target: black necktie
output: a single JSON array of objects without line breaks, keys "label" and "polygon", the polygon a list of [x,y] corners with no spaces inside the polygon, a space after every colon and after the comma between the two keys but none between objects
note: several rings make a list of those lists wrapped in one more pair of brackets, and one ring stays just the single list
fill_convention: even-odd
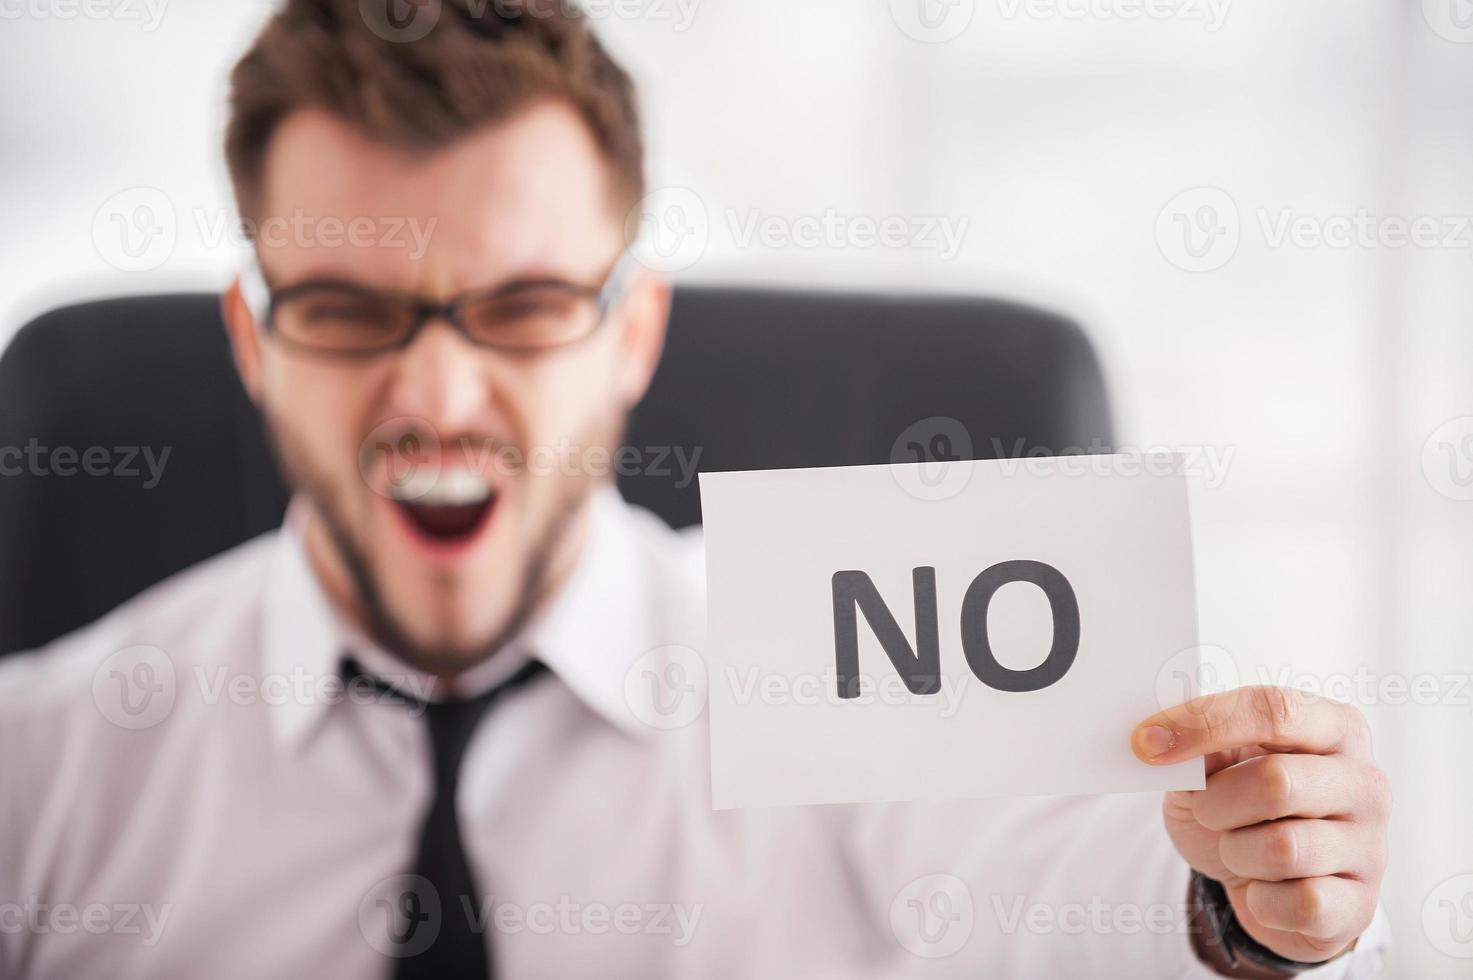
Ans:
[{"label": "black necktie", "polygon": [[492,976],[485,942],[476,925],[480,920],[479,893],[464,849],[456,812],[456,797],[461,762],[467,745],[487,709],[501,695],[518,688],[548,670],[540,661],[532,660],[494,688],[471,699],[426,702],[366,674],[352,657],[343,660],[344,680],[366,682],[398,702],[422,711],[426,719],[432,754],[434,795],[422,825],[412,873],[424,879],[437,895],[440,911],[438,932],[426,948],[409,951],[412,932],[403,935],[395,980],[428,980],[434,978],[487,980]]}]

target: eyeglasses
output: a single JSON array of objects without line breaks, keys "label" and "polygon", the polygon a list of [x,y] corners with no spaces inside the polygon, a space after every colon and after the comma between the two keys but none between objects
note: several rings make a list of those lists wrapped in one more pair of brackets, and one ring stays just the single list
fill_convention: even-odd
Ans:
[{"label": "eyeglasses", "polygon": [[574,344],[592,335],[624,296],[635,268],[634,256],[625,250],[598,287],[552,279],[518,282],[496,289],[464,293],[443,302],[403,293],[377,290],[350,283],[326,280],[312,280],[272,290],[254,257],[241,274],[241,287],[247,306],[264,331],[288,346],[312,354],[337,357],[369,357],[407,347],[430,320],[442,319],[475,345],[510,352],[535,352]]}]

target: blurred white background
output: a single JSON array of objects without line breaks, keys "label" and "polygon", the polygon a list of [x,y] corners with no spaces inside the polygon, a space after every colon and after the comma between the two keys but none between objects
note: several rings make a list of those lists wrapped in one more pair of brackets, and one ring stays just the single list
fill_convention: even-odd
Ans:
[{"label": "blurred white background", "polygon": [[[596,3],[602,33],[642,81],[654,186],[688,190],[709,221],[704,250],[683,262],[676,278],[996,293],[1037,301],[1081,318],[1105,356],[1124,446],[1181,446],[1202,454],[1194,500],[1203,642],[1223,647],[1244,682],[1294,682],[1353,700],[1371,716],[1396,793],[1392,866],[1383,896],[1397,936],[1391,976],[1434,977],[1473,973],[1473,364],[1473,7],[1465,0],[1315,0],[1250,4],[1221,0],[626,0]],[[29,317],[59,303],[113,292],[219,287],[238,260],[220,145],[226,72],[268,7],[258,0],[0,0],[0,345]],[[116,213],[148,202],[173,241],[136,257],[121,251]],[[835,240],[805,245],[743,233],[754,218],[795,230],[805,217],[829,221]],[[902,248],[863,243],[862,223],[893,218],[915,233]],[[931,221],[957,236],[949,245],[923,233]]]}]

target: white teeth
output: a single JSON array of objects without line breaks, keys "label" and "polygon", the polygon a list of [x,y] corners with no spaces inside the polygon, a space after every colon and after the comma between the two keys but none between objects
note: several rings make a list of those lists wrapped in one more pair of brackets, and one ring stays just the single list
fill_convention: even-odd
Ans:
[{"label": "white teeth", "polygon": [[391,479],[388,489],[389,496],[400,501],[414,501],[418,500],[433,489],[439,474],[429,467],[416,467],[406,475]]},{"label": "white teeth", "polygon": [[481,476],[471,471],[457,467],[436,471],[432,468],[422,468],[403,481],[391,486],[391,495],[396,499],[431,506],[459,506],[482,503],[491,497],[491,488]]}]

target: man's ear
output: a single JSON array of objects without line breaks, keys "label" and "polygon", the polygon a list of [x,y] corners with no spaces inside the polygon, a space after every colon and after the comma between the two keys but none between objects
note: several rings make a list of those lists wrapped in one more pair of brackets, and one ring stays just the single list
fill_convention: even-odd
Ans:
[{"label": "man's ear", "polygon": [[626,409],[631,408],[643,398],[662,354],[667,328],[672,292],[671,284],[642,266],[635,274],[624,301],[624,355],[620,385],[620,395]]},{"label": "man's ear", "polygon": [[261,399],[260,335],[248,306],[241,292],[239,278],[233,280],[222,297],[222,312],[235,363],[245,391],[252,401],[259,406]]}]

